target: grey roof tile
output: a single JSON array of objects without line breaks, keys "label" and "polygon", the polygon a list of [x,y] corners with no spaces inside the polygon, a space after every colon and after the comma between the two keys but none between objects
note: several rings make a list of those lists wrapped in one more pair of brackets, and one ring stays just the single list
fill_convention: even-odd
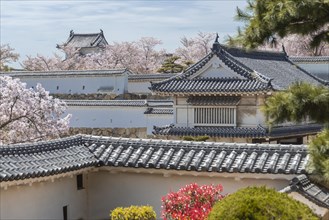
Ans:
[{"label": "grey roof tile", "polygon": [[44,71],[20,71],[4,72],[0,72],[2,74],[8,75],[14,77],[44,77],[65,76],[108,76],[112,75],[131,74],[133,73],[129,70],[127,69],[110,69],[106,70],[64,70]]},{"label": "grey roof tile", "polygon": [[309,179],[307,175],[303,174],[293,178],[288,186],[281,190],[281,192],[287,192],[285,193],[293,192],[297,192],[304,196],[311,201],[318,205],[322,207],[329,208],[329,190],[326,188],[315,183]]},{"label": "grey roof tile", "polygon": [[149,108],[143,113],[146,114],[173,114],[173,109],[171,108]]},{"label": "grey roof tile", "polygon": [[66,104],[69,106],[127,106],[144,107],[142,106],[149,107],[147,106],[154,108],[169,108],[173,106],[173,101],[169,100],[65,100]]},{"label": "grey roof tile", "polygon": [[[101,29],[100,33],[94,33],[78,34],[71,31],[68,40],[62,45],[60,46],[68,46],[77,48],[90,47],[104,46],[108,44],[103,34],[103,32]],[[99,44],[103,42],[105,42],[105,45],[101,45]]]},{"label": "grey roof tile", "polygon": [[201,136],[206,135],[212,137],[243,137],[258,138],[265,137],[266,135],[266,129],[260,126],[254,128],[238,127],[197,127],[193,128],[187,127],[175,127],[174,125],[170,125],[168,126],[164,126],[162,127],[158,126],[154,126],[154,129],[153,134],[158,135],[182,136]]},{"label": "grey roof tile", "polygon": [[155,81],[168,79],[172,77],[178,75],[176,74],[130,74],[132,75],[128,75],[128,80],[131,81]]},{"label": "grey roof tile", "polygon": [[271,89],[271,85],[259,81],[253,80],[242,79],[234,78],[199,78],[195,79],[173,79],[167,82],[161,82],[156,84],[152,84],[151,90],[158,93],[169,94],[181,93],[192,94],[206,94],[204,93],[212,94],[243,93],[255,93],[260,92],[265,93]]},{"label": "grey roof tile", "polygon": [[[222,61],[226,66],[237,74],[238,79],[258,83],[251,83],[246,91],[249,92],[259,91],[260,84],[267,85],[267,89],[271,89],[280,90],[288,88],[288,86],[297,81],[302,81],[318,85],[329,85],[329,82],[319,78],[309,73],[296,65],[289,60],[285,53],[281,53],[264,51],[247,51],[237,48],[231,48],[220,45],[218,50],[213,50],[207,55],[182,73],[178,75],[162,81],[161,82],[151,83],[151,90],[158,93],[192,93],[196,92],[203,93],[209,93],[214,92],[214,84],[217,91],[221,90],[217,88],[228,80],[227,79],[219,77],[215,79],[202,79],[197,75],[199,70],[209,62],[211,58],[216,57]],[[234,90],[228,92],[232,92],[244,90],[247,82],[239,84],[235,84]]]},{"label": "grey roof tile", "polygon": [[69,106],[121,106],[140,107],[147,106],[147,101],[145,100],[65,100],[66,104]]},{"label": "grey roof tile", "polygon": [[106,166],[135,168],[180,170],[206,172],[221,172],[266,173],[298,174],[305,173],[305,169],[308,158],[306,146],[281,145],[277,144],[252,144],[175,141],[103,137],[81,135],[68,138],[47,142],[43,142],[31,144],[7,146],[0,146],[0,181],[8,181],[47,176],[78,170],[87,167]]},{"label": "grey roof tile", "polygon": [[290,60],[295,63],[328,63],[329,65],[329,56],[290,56],[289,59]]},{"label": "grey roof tile", "polygon": [[233,127],[213,126],[205,127],[207,126],[193,127],[176,127],[172,124],[173,125],[159,126],[154,126],[153,134],[157,135],[174,136],[202,136],[206,135],[212,137],[237,137],[246,138],[244,137],[253,138],[264,138],[269,137],[274,138],[292,136],[310,134],[315,134],[319,132],[323,129],[323,125],[319,124],[313,124],[293,125],[281,127],[273,127],[270,131],[262,126],[252,127]]}]

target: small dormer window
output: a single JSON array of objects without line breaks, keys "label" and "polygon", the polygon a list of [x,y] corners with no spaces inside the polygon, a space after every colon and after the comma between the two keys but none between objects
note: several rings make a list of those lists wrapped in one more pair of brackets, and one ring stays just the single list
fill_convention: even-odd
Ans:
[{"label": "small dormer window", "polygon": [[85,85],[83,85],[82,90],[85,90]]},{"label": "small dormer window", "polygon": [[59,90],[59,86],[57,86],[56,89]]}]

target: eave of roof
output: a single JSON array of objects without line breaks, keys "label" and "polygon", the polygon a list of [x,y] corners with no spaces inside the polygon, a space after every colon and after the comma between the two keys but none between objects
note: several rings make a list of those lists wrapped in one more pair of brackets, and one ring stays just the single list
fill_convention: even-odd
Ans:
[{"label": "eave of roof", "polygon": [[174,94],[194,94],[199,95],[212,94],[228,94],[232,93],[239,94],[253,94],[266,93],[272,90],[271,85],[255,80],[244,79],[232,78],[199,78],[191,80],[185,79],[172,79],[165,83],[157,83],[153,84],[150,88],[152,91],[161,94],[171,95]]}]

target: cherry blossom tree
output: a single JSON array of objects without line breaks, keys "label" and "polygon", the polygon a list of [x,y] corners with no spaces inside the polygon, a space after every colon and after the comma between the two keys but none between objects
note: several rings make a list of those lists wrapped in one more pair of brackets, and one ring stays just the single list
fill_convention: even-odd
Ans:
[{"label": "cherry blossom tree", "polygon": [[194,63],[202,58],[210,52],[212,44],[213,44],[215,38],[215,34],[211,33],[207,33],[199,32],[196,37],[188,38],[184,36],[180,41],[182,45],[182,46],[176,49],[175,54],[177,56],[181,57],[183,63]]},{"label": "cherry blossom tree", "polygon": [[69,122],[71,115],[64,116],[66,108],[66,103],[54,98],[39,84],[33,89],[26,88],[26,84],[21,82],[19,79],[6,76],[0,76],[0,144],[9,144],[36,141],[59,137],[67,132],[69,127]]},{"label": "cherry blossom tree", "polygon": [[34,71],[66,70],[102,69],[121,68],[127,68],[136,73],[148,73],[155,72],[160,66],[165,56],[165,52],[164,48],[159,50],[155,48],[160,45],[161,41],[152,37],[144,37],[136,42],[115,42],[105,47],[102,52],[89,54],[82,56],[79,53],[79,48],[68,48],[70,47],[61,48],[66,55],[65,59],[59,55],[55,53],[53,57],[47,57],[40,55],[34,57],[28,56],[26,60],[23,61],[23,68],[27,70]]},{"label": "cherry blossom tree", "polygon": [[6,65],[12,62],[14,62],[18,60],[19,56],[19,54],[14,52],[15,49],[10,47],[9,44],[4,44],[0,46],[0,70],[3,71],[7,71],[11,69]]},{"label": "cherry blossom tree", "polygon": [[328,56],[329,54],[329,44],[322,42],[316,47],[311,47],[310,44],[311,40],[312,42],[313,37],[311,34],[303,36],[295,34],[291,34],[283,38],[276,38],[269,42],[263,45],[258,47],[258,49],[262,50],[279,51],[283,51],[282,46],[284,46],[286,53],[290,56]]}]

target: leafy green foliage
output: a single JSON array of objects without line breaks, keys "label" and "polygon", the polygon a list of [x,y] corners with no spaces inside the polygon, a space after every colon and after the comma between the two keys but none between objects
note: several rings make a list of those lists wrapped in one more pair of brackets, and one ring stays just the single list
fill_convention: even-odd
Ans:
[{"label": "leafy green foliage", "polygon": [[319,134],[318,134],[316,138],[314,138],[309,146],[310,161],[308,165],[308,169],[312,174],[313,179],[314,179],[323,184],[327,186],[329,186],[329,129],[326,129]]},{"label": "leafy green foliage", "polygon": [[158,70],[157,72],[162,73],[178,73],[184,70],[184,66],[178,63],[175,62],[181,58],[177,56],[173,56],[168,58],[167,58],[162,65]]},{"label": "leafy green foliage", "polygon": [[306,220],[318,219],[307,206],[291,198],[286,194],[280,193],[273,189],[269,189],[265,187],[247,187],[225,197],[220,201],[215,204],[208,216],[208,220],[216,220],[220,219],[231,220],[248,219],[252,220],[269,219],[295,219]]},{"label": "leafy green foliage", "polygon": [[150,206],[131,206],[126,208],[120,207],[119,207],[113,210],[110,214],[110,216],[111,220],[156,220],[156,214],[152,207]]},{"label": "leafy green foliage", "polygon": [[[320,123],[329,124],[329,88],[321,86],[314,86],[304,83],[297,83],[291,86],[287,91],[277,93],[267,99],[263,109],[270,125],[274,123],[278,123],[286,121],[293,121],[298,122],[308,117],[309,119]],[[325,129],[312,140],[309,146],[310,161],[308,165],[308,172],[312,174],[313,179],[325,185],[329,185],[329,130]]]},{"label": "leafy green foliage", "polygon": [[245,10],[237,9],[236,19],[247,23],[243,30],[239,29],[238,34],[235,38],[230,37],[229,44],[238,45],[248,48],[255,48],[265,43],[266,42],[275,41],[275,36],[284,37],[290,34],[298,34],[303,35],[312,34],[313,38],[310,44],[313,48],[319,46],[321,42],[329,42],[329,15],[329,0],[273,0],[269,1],[259,0],[249,0],[248,5]]},{"label": "leafy green foliage", "polygon": [[309,117],[309,119],[313,120],[319,123],[329,123],[329,88],[322,86],[315,86],[305,83],[296,83],[290,87],[287,91],[279,92],[268,98],[267,99],[263,110],[268,120],[269,124],[281,123],[286,121],[290,121],[299,122]]},{"label": "leafy green foliage", "polygon": [[190,141],[200,141],[198,142],[203,141],[207,141],[205,140],[209,139],[209,136],[199,136],[195,137],[189,136],[185,136],[184,135],[183,140]]}]

